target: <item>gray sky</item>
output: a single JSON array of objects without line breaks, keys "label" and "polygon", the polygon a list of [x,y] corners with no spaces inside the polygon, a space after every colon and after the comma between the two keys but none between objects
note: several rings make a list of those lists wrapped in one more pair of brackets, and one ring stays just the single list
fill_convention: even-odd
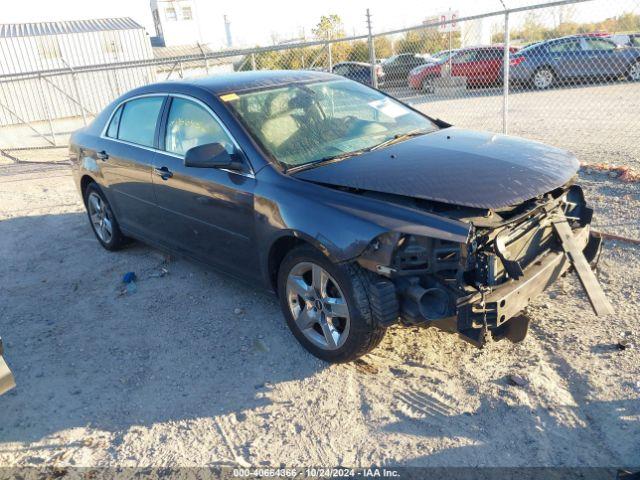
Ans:
[{"label": "gray sky", "polygon": [[[274,33],[281,40],[296,38],[304,31],[309,38],[312,28],[318,21],[321,15],[336,13],[342,18],[348,34],[365,33],[365,12],[368,6],[372,12],[374,31],[381,31],[419,24],[423,19],[449,9],[458,10],[462,16],[500,10],[502,6],[499,0],[273,0],[195,0],[203,41],[219,45],[223,44],[224,38],[223,14],[229,15],[235,45],[245,46],[270,44]],[[145,26],[150,34],[154,33],[148,0],[17,0],[10,2],[10,7],[5,6],[0,17],[1,23],[46,21],[129,16]],[[588,21],[601,19],[626,11],[640,12],[640,5],[637,0],[596,0],[573,6],[575,20]],[[544,0],[503,0],[509,8],[535,3],[544,3]],[[552,22],[552,14],[548,9],[540,13],[547,21]],[[517,24],[521,15],[512,21]]]}]

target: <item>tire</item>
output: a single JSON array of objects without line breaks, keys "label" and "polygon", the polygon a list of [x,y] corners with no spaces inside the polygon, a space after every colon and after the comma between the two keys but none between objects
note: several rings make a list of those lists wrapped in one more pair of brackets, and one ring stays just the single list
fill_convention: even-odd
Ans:
[{"label": "tire", "polygon": [[627,73],[627,77],[629,81],[633,81],[635,82],[640,81],[640,59],[636,59],[631,65]]},{"label": "tire", "polygon": [[534,89],[539,90],[545,90],[550,88],[554,85],[555,81],[555,75],[552,69],[548,67],[541,67],[535,71],[531,78],[531,84]]},{"label": "tire", "polygon": [[[364,271],[356,264],[335,264],[317,250],[309,246],[300,246],[290,251],[282,261],[278,273],[278,294],[282,310],[291,331],[298,341],[313,355],[327,362],[338,363],[353,361],[374,349],[383,339],[386,328],[375,323],[367,291],[368,281]],[[326,275],[320,275],[323,271]]]},{"label": "tire", "polygon": [[422,91],[429,94],[434,93],[433,81],[433,77],[427,77],[423,79],[422,84]]},{"label": "tire", "polygon": [[87,186],[84,195],[84,200],[90,224],[95,235],[99,242],[106,250],[113,251],[120,249],[127,243],[127,239],[122,233],[114,213],[107,199],[97,184],[93,182]]}]

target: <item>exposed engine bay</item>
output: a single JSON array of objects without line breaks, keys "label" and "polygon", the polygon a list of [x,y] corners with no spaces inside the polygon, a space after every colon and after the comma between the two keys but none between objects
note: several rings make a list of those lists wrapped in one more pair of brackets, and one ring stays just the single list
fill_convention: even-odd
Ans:
[{"label": "exposed engine bay", "polygon": [[433,238],[391,232],[378,237],[357,260],[361,266],[388,280],[374,282],[372,297],[380,296],[388,300],[391,289],[396,292],[397,310],[387,301],[381,301],[380,320],[389,324],[398,321],[407,325],[433,326],[449,332],[456,332],[474,345],[481,346],[490,339],[497,340],[504,338],[519,342],[526,336],[529,320],[521,312],[532,299],[550,285],[572,265],[576,268],[597,313],[611,313],[612,309],[590,269],[579,268],[575,263],[585,259],[592,267],[597,263],[602,239],[589,234],[593,211],[586,204],[582,190],[579,186],[569,183],[548,193],[514,206],[496,209],[480,209],[455,206],[400,196],[370,192],[356,192],[385,201],[398,203],[469,223],[470,233],[466,243],[459,243]]}]

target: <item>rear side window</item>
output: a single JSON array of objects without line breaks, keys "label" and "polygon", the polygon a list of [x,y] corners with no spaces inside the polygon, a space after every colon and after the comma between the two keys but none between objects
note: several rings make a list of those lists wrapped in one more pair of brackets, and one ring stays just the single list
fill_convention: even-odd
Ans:
[{"label": "rear side window", "polygon": [[124,105],[120,118],[118,133],[118,138],[122,140],[144,146],[152,147],[154,144],[154,139],[157,121],[164,100],[163,96],[139,98],[128,102]]},{"label": "rear side window", "polygon": [[553,53],[576,52],[581,50],[581,46],[579,40],[574,39],[572,40],[555,43],[549,46],[549,51]]},{"label": "rear side window", "polygon": [[111,138],[117,138],[118,133],[118,129],[121,115],[122,114],[123,106],[119,106],[112,118],[107,131],[107,136]]}]

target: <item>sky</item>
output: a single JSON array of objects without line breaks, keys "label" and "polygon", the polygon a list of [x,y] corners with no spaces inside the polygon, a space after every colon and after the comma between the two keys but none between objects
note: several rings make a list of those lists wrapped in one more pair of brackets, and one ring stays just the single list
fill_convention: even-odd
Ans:
[{"label": "sky", "polygon": [[[371,11],[374,32],[396,29],[420,24],[424,19],[451,9],[463,16],[502,10],[501,0],[268,0],[194,0],[203,43],[209,43],[216,47],[224,44],[224,30],[223,15],[227,15],[230,20],[234,46],[271,45],[275,36],[280,41],[298,38],[304,33],[308,39],[312,37],[311,31],[321,16],[335,13],[341,17],[348,35],[366,33],[365,13],[368,7]],[[0,0],[0,23],[13,23],[68,20],[113,17],[131,17],[146,28],[150,35],[155,34],[148,0]],[[594,0],[571,7],[576,20],[581,21],[599,20],[626,10],[640,13],[640,5],[637,0]],[[548,0],[503,0],[509,9],[534,3],[544,3]],[[551,21],[551,12],[546,10],[540,13]],[[521,15],[512,20],[517,22]]]}]

